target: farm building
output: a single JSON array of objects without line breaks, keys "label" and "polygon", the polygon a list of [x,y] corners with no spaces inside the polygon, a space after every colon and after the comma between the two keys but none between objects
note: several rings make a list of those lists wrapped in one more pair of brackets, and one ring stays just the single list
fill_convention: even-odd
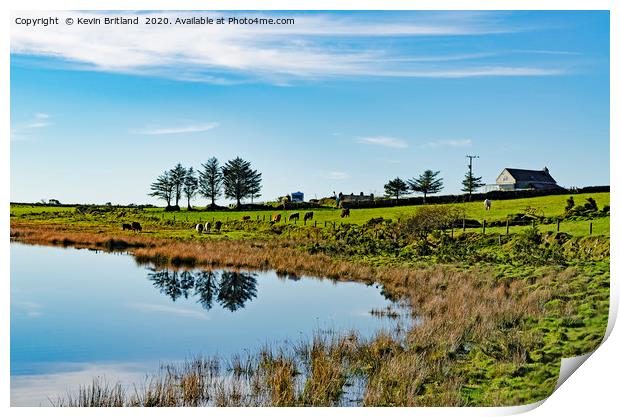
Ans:
[{"label": "farm building", "polygon": [[509,168],[503,169],[496,181],[497,185],[497,189],[504,191],[531,189],[548,190],[557,189],[561,188],[551,176],[547,167],[545,167],[541,170],[532,170]]},{"label": "farm building", "polygon": [[304,200],[304,193],[297,191],[299,192],[292,192],[291,195],[291,202],[303,202]]},{"label": "farm building", "polygon": [[347,195],[340,193],[337,200],[340,206],[343,203],[352,203],[369,202],[374,200],[374,194],[366,195],[362,192],[358,195],[352,194]]}]

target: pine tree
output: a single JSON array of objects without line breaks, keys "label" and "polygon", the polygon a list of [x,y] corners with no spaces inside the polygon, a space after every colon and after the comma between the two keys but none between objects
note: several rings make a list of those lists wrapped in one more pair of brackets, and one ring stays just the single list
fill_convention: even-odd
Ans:
[{"label": "pine tree", "polygon": [[152,192],[147,195],[166,201],[168,207],[170,207],[172,198],[173,198],[174,186],[172,181],[171,176],[169,171],[166,171],[161,175],[151,184],[150,188]]},{"label": "pine tree", "polygon": [[221,188],[223,179],[217,158],[213,157],[204,164],[202,164],[204,171],[198,171],[199,175],[199,193],[206,198],[211,199],[211,207],[215,206],[215,201],[221,194]]},{"label": "pine tree", "polygon": [[463,187],[461,190],[469,194],[469,200],[471,200],[471,194],[475,191],[480,188],[484,185],[481,181],[482,177],[475,177],[471,171],[467,171],[464,179],[462,182]]},{"label": "pine tree", "polygon": [[423,174],[422,174],[417,178],[406,181],[412,191],[417,192],[423,193],[423,202],[426,203],[426,198],[427,194],[433,194],[437,193],[443,189],[443,183],[442,178],[437,178],[440,172],[440,171],[433,172],[432,170],[425,170]]},{"label": "pine tree", "polygon": [[222,168],[222,175],[223,179],[224,193],[227,198],[236,199],[237,207],[241,207],[241,200],[249,197],[258,196],[261,188],[261,174],[254,170],[252,170],[249,162],[238,157],[227,162]]},{"label": "pine tree", "polygon": [[185,180],[187,170],[179,163],[175,167],[170,170],[170,179],[173,184],[173,189],[174,191],[173,196],[175,199],[175,207],[179,207],[179,201],[182,197],[182,191]]},{"label": "pine tree", "polygon": [[187,204],[188,210],[191,210],[190,199],[194,197],[197,192],[198,188],[198,179],[192,167],[187,170],[184,181],[183,188],[183,192],[187,199]]},{"label": "pine tree", "polygon": [[396,197],[397,205],[400,196],[405,195],[409,193],[409,188],[405,182],[398,177],[394,178],[396,179],[391,180],[386,184],[384,186],[385,195],[388,197]]}]

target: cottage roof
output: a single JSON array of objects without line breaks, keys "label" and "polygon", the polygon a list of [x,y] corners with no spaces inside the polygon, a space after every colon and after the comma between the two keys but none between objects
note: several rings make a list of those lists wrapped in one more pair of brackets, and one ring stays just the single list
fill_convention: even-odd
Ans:
[{"label": "cottage roof", "polygon": [[524,182],[547,183],[551,183],[555,184],[556,182],[550,175],[547,169],[539,170],[530,170],[510,168],[504,168],[517,182]]}]

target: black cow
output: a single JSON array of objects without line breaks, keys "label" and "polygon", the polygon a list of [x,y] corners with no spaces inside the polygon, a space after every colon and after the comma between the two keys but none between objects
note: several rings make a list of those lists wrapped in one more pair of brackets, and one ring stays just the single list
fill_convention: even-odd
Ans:
[{"label": "black cow", "polygon": [[130,224],[124,224],[126,223],[122,224],[122,228],[123,232],[125,230],[132,230],[132,225]]},{"label": "black cow", "polygon": [[133,231],[137,231],[140,232],[142,231],[142,227],[139,222],[132,222],[131,227]]},{"label": "black cow", "polygon": [[310,212],[306,212],[304,215],[304,222],[308,220],[312,220],[313,218],[313,213],[311,210]]},{"label": "black cow", "polygon": [[341,218],[348,217],[350,216],[350,209],[348,208],[343,208],[341,214]]}]

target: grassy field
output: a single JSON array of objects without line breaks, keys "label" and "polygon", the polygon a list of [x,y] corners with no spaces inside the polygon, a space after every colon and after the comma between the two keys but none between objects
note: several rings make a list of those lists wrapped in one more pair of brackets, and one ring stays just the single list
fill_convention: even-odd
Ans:
[{"label": "grassy field", "polygon": [[[260,223],[267,223],[273,214],[282,214],[282,224],[294,212],[299,212],[301,220],[293,223],[299,227],[304,226],[303,215],[310,210],[314,213],[313,220],[308,222],[306,226],[331,227],[335,224],[362,224],[373,218],[381,218],[395,220],[415,213],[421,206],[411,206],[363,209],[351,209],[351,217],[341,218],[339,209],[327,208],[293,211],[272,210],[258,211],[207,211],[197,208],[191,211],[184,209],[180,212],[166,212],[160,208],[147,208],[143,210],[132,210],[123,218],[113,215],[79,215],[74,207],[60,207],[11,204],[11,218],[15,220],[38,221],[53,223],[71,223],[77,226],[86,226],[96,224],[102,226],[119,227],[122,222],[135,220],[150,226],[147,231],[167,231],[167,236],[176,237],[188,237],[193,231],[193,224],[220,221],[226,224],[239,221],[245,216],[250,216],[251,224]],[[485,210],[482,202],[463,203],[448,205],[458,208],[466,218],[483,222],[504,221],[509,217],[533,209],[537,214],[552,218],[563,215],[568,195],[557,195],[522,199],[493,201],[492,208],[489,212]],[[590,219],[580,221],[566,221],[561,224],[560,230],[577,236],[589,235]],[[588,197],[594,198],[600,208],[609,205],[610,198],[609,193],[575,194],[574,199],[576,205],[583,205]],[[609,236],[609,217],[591,219],[593,226],[593,234]],[[257,237],[251,225],[243,230],[224,227],[224,235],[233,238]],[[541,230],[556,231],[556,223],[551,224],[540,224]],[[486,229],[491,233],[505,233],[505,226]],[[518,232],[524,228],[513,226],[510,231]]]}]

